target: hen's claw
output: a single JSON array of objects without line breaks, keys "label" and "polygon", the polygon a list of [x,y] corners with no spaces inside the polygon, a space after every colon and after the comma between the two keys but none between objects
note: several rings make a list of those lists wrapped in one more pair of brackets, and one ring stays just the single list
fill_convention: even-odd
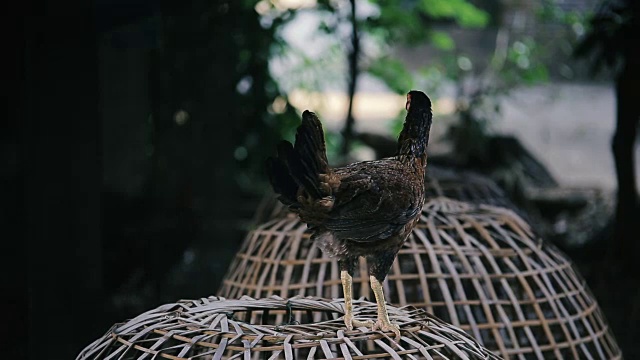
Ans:
[{"label": "hen's claw", "polygon": [[380,330],[380,331],[385,332],[392,331],[395,335],[395,339],[397,342],[401,338],[399,326],[395,324],[393,324],[382,319],[378,319],[374,325],[373,323],[372,330],[373,331]]},{"label": "hen's claw", "polygon": [[358,320],[354,318],[353,314],[345,314],[344,318],[344,322],[346,327],[349,331],[353,330],[354,327],[358,328],[362,327],[371,328],[375,326],[374,322],[370,320],[364,321]]}]

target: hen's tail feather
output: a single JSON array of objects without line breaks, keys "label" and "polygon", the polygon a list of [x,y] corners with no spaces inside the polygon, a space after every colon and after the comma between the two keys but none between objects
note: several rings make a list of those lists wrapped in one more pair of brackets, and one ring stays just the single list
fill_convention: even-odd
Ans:
[{"label": "hen's tail feather", "polygon": [[290,205],[295,204],[298,185],[290,175],[287,165],[279,158],[268,157],[266,163],[266,168],[270,183],[276,193],[280,194],[279,199],[286,205]]},{"label": "hen's tail feather", "polygon": [[298,156],[299,162],[295,163],[296,168],[291,172],[295,179],[299,178],[302,185],[309,194],[318,199],[329,194],[323,194],[319,186],[319,174],[325,174],[329,172],[328,161],[326,155],[326,150],[322,125],[317,117],[313,112],[305,111],[302,115],[302,124],[297,128],[294,150]]},{"label": "hen's tail feather", "polygon": [[297,128],[296,139],[294,148],[305,166],[307,172],[314,174],[317,179],[317,174],[326,174],[329,170],[323,131],[321,123],[315,114],[309,111],[305,111],[302,116],[302,124]]},{"label": "hen's tail feather", "polygon": [[303,188],[312,197],[319,199],[326,195],[321,192],[319,174],[325,174],[329,172],[324,136],[321,123],[314,113],[305,110],[302,117],[302,124],[297,128],[295,146],[285,140],[278,145],[278,155],[276,159],[267,159],[267,171],[274,190],[281,195],[281,199],[291,203],[297,202],[296,198],[298,186]]}]

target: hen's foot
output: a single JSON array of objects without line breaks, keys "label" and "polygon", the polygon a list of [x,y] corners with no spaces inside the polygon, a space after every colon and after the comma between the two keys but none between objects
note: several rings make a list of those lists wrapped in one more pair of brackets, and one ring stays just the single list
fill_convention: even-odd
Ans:
[{"label": "hen's foot", "polygon": [[370,320],[364,321],[359,320],[355,319],[353,315],[351,314],[345,314],[344,319],[345,324],[347,329],[351,331],[354,327],[357,328],[364,327],[369,328],[373,328],[371,327],[375,326],[374,322]]},{"label": "hen's foot", "polygon": [[374,331],[379,330],[383,332],[387,332],[390,331],[394,333],[395,335],[395,339],[396,341],[400,340],[401,334],[400,336],[400,331],[399,326],[388,321],[389,320],[379,318],[373,326],[372,329]]}]

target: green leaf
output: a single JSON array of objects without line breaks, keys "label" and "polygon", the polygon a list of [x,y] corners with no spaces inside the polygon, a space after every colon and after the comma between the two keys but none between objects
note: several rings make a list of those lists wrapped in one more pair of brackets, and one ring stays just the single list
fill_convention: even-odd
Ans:
[{"label": "green leaf", "polygon": [[420,0],[418,8],[423,11],[428,15],[436,19],[441,18],[449,18],[455,20],[461,27],[484,27],[488,23],[489,15],[484,11],[476,7],[465,0]]},{"label": "green leaf", "polygon": [[401,61],[387,57],[386,57],[375,60],[368,69],[369,73],[377,77],[383,81],[395,92],[399,94],[404,94],[407,88],[413,87],[414,81],[412,74],[406,69],[404,64]]},{"label": "green leaf", "polygon": [[459,13],[457,13],[456,20],[459,25],[464,28],[480,28],[484,27],[488,24],[489,20],[489,15],[485,12],[481,10],[470,4],[466,4],[466,6],[462,6]]},{"label": "green leaf", "polygon": [[538,83],[547,81],[549,77],[548,71],[546,66],[539,64],[532,67],[527,71],[522,74],[523,80],[530,85]]},{"label": "green leaf", "polygon": [[453,50],[455,47],[455,43],[453,39],[447,33],[439,31],[433,31],[431,34],[431,40],[434,46],[440,49],[445,50]]}]

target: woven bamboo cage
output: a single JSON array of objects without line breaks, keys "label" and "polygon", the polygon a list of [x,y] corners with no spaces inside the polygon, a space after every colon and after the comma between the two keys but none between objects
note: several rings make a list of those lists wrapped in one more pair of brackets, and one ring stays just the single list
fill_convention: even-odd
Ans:
[{"label": "woven bamboo cage", "polygon": [[[114,326],[101,338],[87,346],[78,356],[76,360],[103,359],[296,359],[304,358],[317,359],[424,359],[498,359],[463,331],[444,322],[420,309],[389,307],[390,318],[400,326],[402,335],[398,342],[381,332],[372,332],[364,328],[347,331],[341,318],[344,314],[344,301],[297,297],[287,300],[276,297],[257,300],[247,297],[236,300],[210,297],[197,300],[184,300],[176,303],[164,305],[142,314],[131,320]],[[376,304],[365,301],[354,301],[356,317],[363,319],[374,319],[376,315]],[[285,318],[289,324],[284,325]]]},{"label": "woven bamboo cage", "polygon": [[[594,298],[568,258],[555,248],[535,238],[527,223],[510,209],[455,201],[447,198],[435,198],[426,203],[416,229],[400,251],[384,284],[388,302],[393,304],[417,306],[466,331],[489,349],[507,359],[620,359],[621,353],[609,327]],[[257,297],[306,295],[334,298],[342,297],[338,264],[334,259],[328,258],[310,241],[305,225],[294,214],[269,220],[249,233],[223,281],[219,294],[231,298],[246,295]],[[365,260],[361,258],[359,272],[354,277],[354,296],[371,299]]]},{"label": "woven bamboo cage", "polygon": [[[425,181],[425,195],[427,199],[442,197],[446,197],[476,204],[485,204],[506,207],[511,209],[518,210],[511,202],[503,190],[498,187],[496,183],[488,177],[469,171],[456,170],[449,168],[432,165],[428,166]],[[257,209],[253,220],[255,224],[261,224],[274,218],[286,216],[288,211],[277,199],[275,195],[269,194],[263,198]]]}]

